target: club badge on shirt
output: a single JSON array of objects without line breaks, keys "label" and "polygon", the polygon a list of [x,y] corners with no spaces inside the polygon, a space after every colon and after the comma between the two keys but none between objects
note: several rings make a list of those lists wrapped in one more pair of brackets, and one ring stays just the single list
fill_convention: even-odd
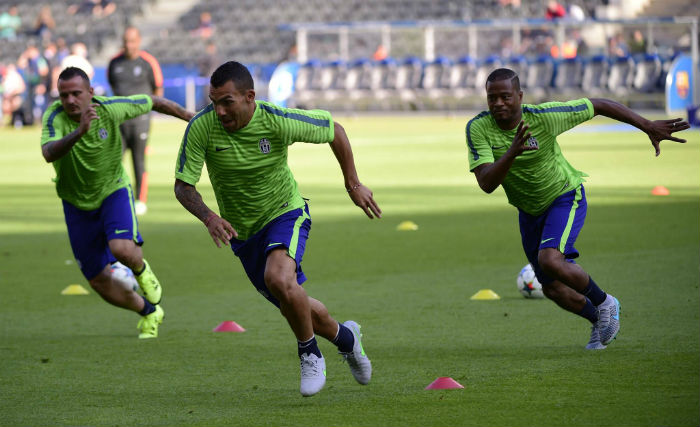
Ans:
[{"label": "club badge on shirt", "polygon": [[259,146],[261,153],[266,154],[270,153],[270,143],[268,139],[266,138],[262,138],[259,142]]},{"label": "club badge on shirt", "polygon": [[105,139],[108,137],[108,133],[106,129],[104,128],[100,128],[98,132],[99,137],[104,140]]},{"label": "club badge on shirt", "polygon": [[527,146],[532,147],[539,148],[539,144],[537,140],[534,136],[532,136],[527,140],[526,144]]}]

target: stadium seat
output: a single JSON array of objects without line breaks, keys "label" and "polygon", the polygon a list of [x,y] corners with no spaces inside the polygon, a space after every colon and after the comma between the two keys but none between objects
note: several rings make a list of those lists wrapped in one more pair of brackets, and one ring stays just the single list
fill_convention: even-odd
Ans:
[{"label": "stadium seat", "polygon": [[603,94],[607,89],[607,84],[610,64],[608,58],[603,55],[597,55],[584,62],[584,67],[582,81],[582,89],[587,95],[591,95],[593,96]]},{"label": "stadium seat", "polygon": [[567,58],[560,61],[556,64],[556,69],[553,84],[553,88],[557,93],[568,94],[579,93],[581,90],[581,86],[583,75],[583,60],[577,56],[573,58]]},{"label": "stadium seat", "polygon": [[550,92],[554,71],[554,62],[550,55],[541,55],[531,62],[528,73],[526,82],[528,102],[540,102],[546,98]]},{"label": "stadium seat", "polygon": [[647,93],[656,91],[658,81],[662,73],[662,63],[660,57],[656,54],[647,54],[637,59],[635,67],[632,86],[637,92]]},{"label": "stadium seat", "polygon": [[625,95],[629,93],[632,86],[634,76],[635,62],[631,56],[616,57],[612,62],[607,83],[609,92],[619,95]]}]

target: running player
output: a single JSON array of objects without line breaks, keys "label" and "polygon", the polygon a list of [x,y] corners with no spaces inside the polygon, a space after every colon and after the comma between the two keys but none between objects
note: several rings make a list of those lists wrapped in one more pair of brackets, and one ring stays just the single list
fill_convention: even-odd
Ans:
[{"label": "running player", "polygon": [[[134,213],[133,198],[130,184],[121,162],[121,138],[118,126],[124,121],[154,110],[186,120],[194,115],[173,102],[159,97],[142,94],[128,97],[109,97],[95,96],[88,77],[84,71],[75,67],[69,67],[60,73],[57,85],[60,99],[52,104],[43,116],[41,147],[44,159],[53,164],[56,174],[56,191],[62,202],[69,238],[74,255],[83,274],[95,291],[108,303],[139,313],[142,317],[138,324],[141,339],[157,337],[159,325],[165,315],[160,305],[162,291],[159,281],[144,258],[141,247],[143,242]],[[145,298],[120,286],[111,279],[110,264],[119,261],[133,270]]]},{"label": "running player", "polygon": [[688,129],[690,124],[680,119],[649,121],[617,102],[604,99],[582,99],[566,102],[551,102],[538,105],[523,105],[518,75],[513,70],[501,68],[492,72],[487,79],[486,87],[488,111],[484,111],[468,122],[466,132],[470,170],[474,173],[481,189],[490,194],[501,184],[510,203],[519,209],[519,219],[523,248],[547,297],[564,309],[588,319],[592,323],[591,336],[586,349],[604,349],[616,336],[620,327],[618,299],[605,293],[574,260],[580,254],[573,246],[585,220],[587,205],[583,182],[586,175],[572,167],[564,157],[556,140],[558,135],[597,115],[602,115],[635,126],[647,134],[658,156],[660,152],[659,143],[664,139],[680,142],[686,141],[672,136],[674,132]]},{"label": "running player", "polygon": [[[357,175],[350,144],[344,130],[327,111],[316,110],[310,111],[282,108],[267,102],[256,101],[252,78],[247,68],[238,62],[229,61],[215,70],[210,80],[210,98],[212,102],[191,120],[185,132],[176,165],[175,193],[181,204],[204,224],[217,246],[230,244],[235,254],[239,257],[250,280],[260,293],[279,308],[297,338],[301,370],[300,393],[308,397],[321,390],[325,383],[325,361],[317,345],[315,333],[335,344],[348,363],[354,378],[361,384],[367,384],[371,377],[371,364],[362,347],[360,327],[354,320],[341,324],[332,318],[321,302],[308,296],[301,285],[306,279],[301,263],[311,224],[308,205],[300,194],[287,162],[287,147],[295,142],[330,143],[344,176],[346,190],[353,201],[370,219],[382,215],[370,189],[361,184]],[[208,207],[195,187],[205,162],[217,201],[220,217]]]},{"label": "running player", "polygon": [[[128,27],[124,30],[123,39],[123,50],[108,63],[108,80],[114,94],[118,96],[127,96],[137,94],[152,94],[158,96],[163,96],[163,77],[160,66],[156,58],[140,48],[141,38],[139,30],[134,27]],[[145,166],[145,152],[150,130],[150,114],[143,114],[125,122],[120,127],[122,135],[123,152],[128,148],[131,152],[135,181],[136,203],[136,213],[141,216],[147,212],[147,201],[148,177]]]}]

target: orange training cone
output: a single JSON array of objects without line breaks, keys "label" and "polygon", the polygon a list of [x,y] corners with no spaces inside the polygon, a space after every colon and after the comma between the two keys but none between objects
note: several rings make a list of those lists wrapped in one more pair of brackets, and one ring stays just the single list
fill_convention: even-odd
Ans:
[{"label": "orange training cone", "polygon": [[652,189],[651,194],[657,196],[666,196],[670,194],[669,190],[666,187],[662,186],[656,186]]},{"label": "orange training cone", "polygon": [[464,388],[463,386],[450,377],[439,377],[425,388],[426,390],[431,389],[455,389]]},{"label": "orange training cone", "polygon": [[246,330],[243,328],[234,321],[224,321],[215,328],[212,330],[215,332],[243,332]]}]

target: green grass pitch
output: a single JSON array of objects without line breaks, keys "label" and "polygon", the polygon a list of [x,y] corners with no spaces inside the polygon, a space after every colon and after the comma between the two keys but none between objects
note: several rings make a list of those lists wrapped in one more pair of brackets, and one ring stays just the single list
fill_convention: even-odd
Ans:
[{"label": "green grass pitch", "polygon": [[[611,123],[599,118],[558,138],[569,162],[590,175],[586,185],[589,204],[587,223],[577,243],[581,265],[622,304],[622,328],[617,340],[602,352],[584,351],[590,330],[586,321],[558,309],[551,301],[522,299],[514,278],[526,262],[520,246],[516,210],[507,204],[502,189],[490,195],[481,192],[468,168],[464,132],[467,116],[338,116],[351,138],[360,179],[372,189],[385,217],[370,221],[347,197],[337,163],[328,147],[300,143],[290,147],[290,163],[303,195],[309,198],[313,225],[304,263],[309,294],[325,302],[337,320],[355,319],[363,326],[365,347],[375,366],[371,384],[357,385],[329,342],[319,342],[327,358],[328,382],[322,393],[303,399],[298,392],[299,371],[294,339],[281,315],[254,290],[230,249],[217,249],[202,226],[173,198],[173,170],[184,122],[158,120],[153,127],[148,167],[150,175],[149,212],[141,221],[145,254],[164,286],[165,320],[157,340],[138,341],[135,314],[106,305],[92,289],[88,296],[61,296],[61,290],[74,282],[89,288],[72,259],[60,204],[52,184],[53,168],[40,157],[39,129],[0,129],[0,426],[281,426],[698,426],[700,402],[700,135],[697,129],[684,132],[687,145],[664,142],[658,159],[644,134],[637,132],[602,132],[590,127]],[[423,390],[439,376],[450,376],[465,387],[458,390]],[[213,327],[232,319],[247,329],[245,333],[212,333]],[[497,301],[472,301],[468,298],[481,289],[491,289],[502,297]],[[198,187],[212,208],[216,204],[207,178]],[[418,231],[398,232],[395,227],[404,219],[417,223]],[[670,189],[669,197],[652,196],[649,191],[658,184]]]}]

